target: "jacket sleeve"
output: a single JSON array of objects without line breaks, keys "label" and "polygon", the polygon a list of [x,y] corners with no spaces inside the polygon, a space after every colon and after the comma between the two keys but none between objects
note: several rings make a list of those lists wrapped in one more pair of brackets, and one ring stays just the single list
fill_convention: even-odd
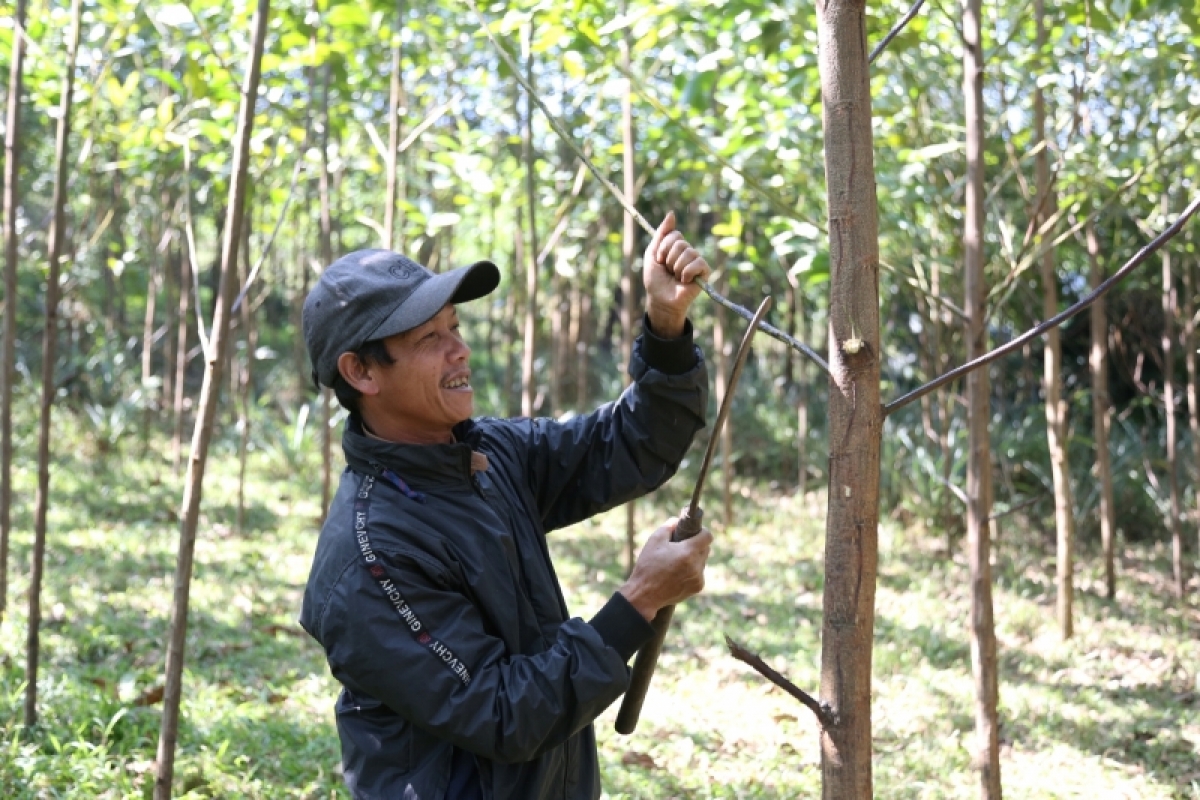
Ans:
[{"label": "jacket sleeve", "polygon": [[690,321],[682,338],[670,341],[657,337],[649,329],[635,341],[629,369],[632,381],[617,401],[605,405],[587,415],[560,422],[552,419],[523,420],[508,426],[508,434],[519,440],[510,444],[526,453],[525,473],[546,531],[565,527],[646,494],[662,485],[675,473],[696,433],[704,427],[708,398],[708,376],[703,356],[693,343]]},{"label": "jacket sleeve", "polygon": [[535,655],[509,655],[500,638],[488,633],[481,615],[447,570],[428,555],[418,552],[376,552],[373,564],[357,563],[348,567],[321,616],[319,634],[335,677],[350,689],[371,695],[413,724],[478,756],[504,763],[528,761],[563,742],[591,722],[628,687],[627,658],[643,643],[650,626],[617,594],[590,623],[577,618],[563,623],[550,649]]}]

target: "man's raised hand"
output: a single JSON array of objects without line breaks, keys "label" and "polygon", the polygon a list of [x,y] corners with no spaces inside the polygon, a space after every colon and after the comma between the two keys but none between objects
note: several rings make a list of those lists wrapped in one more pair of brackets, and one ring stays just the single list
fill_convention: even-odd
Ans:
[{"label": "man's raised hand", "polygon": [[647,311],[653,331],[660,336],[673,339],[683,333],[689,307],[701,290],[694,280],[707,278],[711,272],[708,263],[684,238],[676,228],[675,212],[668,212],[655,234],[644,255],[643,281],[647,292]]}]

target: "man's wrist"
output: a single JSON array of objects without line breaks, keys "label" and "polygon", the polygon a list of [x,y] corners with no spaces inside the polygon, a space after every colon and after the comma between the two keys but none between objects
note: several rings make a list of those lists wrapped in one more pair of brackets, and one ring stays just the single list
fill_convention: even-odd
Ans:
[{"label": "man's wrist", "polygon": [[644,590],[637,582],[629,581],[616,589],[642,617],[649,621],[653,620],[659,611],[660,607]]},{"label": "man's wrist", "polygon": [[653,332],[661,338],[668,339],[678,338],[684,334],[687,318],[686,310],[680,313],[672,309],[665,309],[650,302],[647,307],[646,313],[648,322]]}]

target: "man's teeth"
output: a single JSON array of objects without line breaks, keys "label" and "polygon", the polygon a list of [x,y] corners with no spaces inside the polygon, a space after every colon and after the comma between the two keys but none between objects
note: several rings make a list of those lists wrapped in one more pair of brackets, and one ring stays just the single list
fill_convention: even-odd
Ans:
[{"label": "man's teeth", "polygon": [[457,378],[444,384],[445,388],[454,389],[469,387],[469,380],[466,378]]}]

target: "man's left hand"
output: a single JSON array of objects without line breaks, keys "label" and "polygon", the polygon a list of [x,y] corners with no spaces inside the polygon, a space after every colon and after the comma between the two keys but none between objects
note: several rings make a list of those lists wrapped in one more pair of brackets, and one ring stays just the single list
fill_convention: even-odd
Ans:
[{"label": "man's left hand", "polygon": [[644,256],[643,280],[647,293],[647,312],[652,329],[656,335],[666,338],[674,338],[683,334],[689,307],[701,290],[694,280],[707,278],[711,272],[708,263],[683,237],[675,228],[676,222],[674,212],[669,212],[656,232]]}]

